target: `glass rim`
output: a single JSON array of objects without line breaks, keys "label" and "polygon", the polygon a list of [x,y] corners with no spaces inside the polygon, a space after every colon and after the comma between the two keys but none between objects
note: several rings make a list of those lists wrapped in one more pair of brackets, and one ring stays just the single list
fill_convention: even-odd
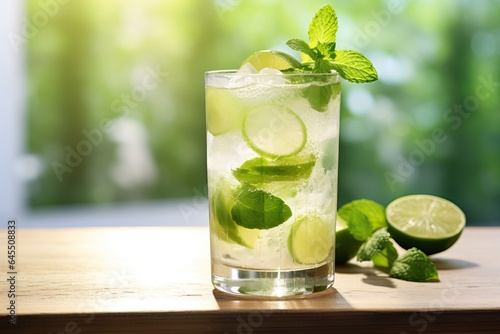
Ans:
[{"label": "glass rim", "polygon": [[[234,69],[229,70],[211,70],[204,73],[206,75],[227,75],[250,76],[250,77],[257,76],[262,77],[269,76],[275,76],[279,74],[270,74],[248,73],[238,73],[238,70]],[[300,76],[307,77],[339,77],[340,79],[340,75],[337,71],[333,70],[329,73],[290,73],[283,73],[278,75],[288,77],[296,77]]]}]

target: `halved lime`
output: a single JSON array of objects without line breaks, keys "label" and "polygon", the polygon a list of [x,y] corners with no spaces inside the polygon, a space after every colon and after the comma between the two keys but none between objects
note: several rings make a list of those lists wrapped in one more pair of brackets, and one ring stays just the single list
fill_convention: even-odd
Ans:
[{"label": "halved lime", "polygon": [[281,157],[274,159],[268,159],[264,157],[258,157],[245,161],[240,167],[233,170],[233,174],[238,181],[254,184],[258,184],[283,181],[295,181],[309,177],[316,162],[316,157],[312,154],[306,155],[287,157]]},{"label": "halved lime", "polygon": [[244,119],[242,132],[245,140],[253,150],[262,155],[270,157],[289,156],[294,155],[300,152],[306,144],[307,136],[306,128],[299,116],[289,109],[280,105],[265,105],[256,108],[249,112]]},{"label": "halved lime", "polygon": [[349,231],[347,222],[341,217],[337,214],[336,227],[336,231],[335,254],[335,263],[344,263],[348,261],[354,257],[357,253],[359,249],[363,242],[356,239],[353,236]]},{"label": "halved lime", "polygon": [[270,68],[280,70],[285,70],[291,68],[297,68],[301,66],[301,63],[293,57],[285,53],[278,51],[267,50],[263,50],[254,53],[245,60],[242,65],[249,63],[253,65],[258,72],[264,68]]},{"label": "halved lime", "polygon": [[240,129],[244,118],[245,108],[238,99],[237,97],[232,94],[230,90],[222,88],[208,87],[206,89],[206,104],[207,124],[207,128],[210,133],[215,136],[223,134],[231,131],[235,131]]},{"label": "halved lime", "polygon": [[466,224],[466,219],[464,214],[460,208],[453,203],[445,199],[436,196],[428,195],[411,195],[399,198],[389,204],[386,209],[386,213],[388,224],[388,230],[395,241],[402,247],[406,249],[415,247],[421,250],[428,255],[434,254],[445,250],[452,246],[457,240],[461,234]]},{"label": "halved lime", "polygon": [[291,228],[288,240],[288,248],[291,255],[296,262],[303,264],[319,264],[328,259],[328,258],[331,253],[334,241],[333,237],[332,222],[327,222],[320,217],[314,215],[312,216],[306,216],[294,222]]}]

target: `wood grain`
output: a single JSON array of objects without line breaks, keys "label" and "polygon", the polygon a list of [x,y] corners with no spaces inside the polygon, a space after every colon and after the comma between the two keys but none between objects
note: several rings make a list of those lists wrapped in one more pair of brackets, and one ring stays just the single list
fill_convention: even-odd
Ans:
[{"label": "wood grain", "polygon": [[[393,279],[366,264],[350,263],[336,268],[335,288],[313,296],[273,300],[263,298],[237,297],[215,291],[210,282],[209,231],[204,227],[127,227],[93,228],[18,230],[17,319],[18,325],[14,327],[7,325],[7,280],[1,280],[0,313],[0,333],[218,333],[295,333],[345,330],[355,333],[500,333],[500,262],[497,258],[500,248],[500,227],[468,227],[454,247],[433,257],[439,271],[441,283],[414,283]],[[6,259],[6,231],[0,231],[0,259]],[[1,273],[7,273],[6,261],[1,260]]]}]

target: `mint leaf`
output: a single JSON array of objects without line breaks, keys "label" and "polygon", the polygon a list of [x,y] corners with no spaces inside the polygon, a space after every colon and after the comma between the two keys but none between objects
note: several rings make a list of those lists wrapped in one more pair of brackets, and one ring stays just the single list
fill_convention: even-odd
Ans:
[{"label": "mint leaf", "polygon": [[363,244],[358,252],[357,259],[359,261],[370,261],[377,253],[381,252],[388,247],[389,244],[393,244],[390,240],[390,235],[387,231],[383,230],[378,230]]},{"label": "mint leaf", "polygon": [[371,225],[373,230],[377,230],[383,227],[387,226],[385,211],[385,208],[381,205],[373,201],[365,199],[358,199],[360,200],[355,200],[344,205],[338,210],[340,215],[347,221],[349,221],[349,217],[351,216],[353,211],[359,211],[363,213],[369,221]]},{"label": "mint leaf", "polygon": [[378,75],[372,63],[368,59],[358,52],[350,50],[337,50],[332,53],[330,63],[333,68],[341,75],[341,77],[351,82],[358,83],[365,83],[374,81],[378,79]]},{"label": "mint leaf", "polygon": [[302,52],[302,53],[306,54],[314,60],[318,59],[316,54],[309,46],[306,42],[300,39],[291,39],[286,42],[286,43],[291,49]]},{"label": "mint leaf", "polygon": [[277,226],[281,224],[291,217],[292,213],[288,205],[285,204],[283,200],[271,194],[259,189],[256,189],[248,185],[244,185],[237,196],[234,204],[231,210],[233,220],[239,225],[251,229],[269,229]]},{"label": "mint leaf", "polygon": [[372,227],[368,219],[362,212],[358,211],[353,211],[348,215],[342,214],[339,209],[338,214],[348,223],[349,231],[357,241],[364,241],[368,239],[372,235],[373,231]]},{"label": "mint leaf", "polygon": [[309,177],[316,162],[316,158],[313,154],[302,156],[282,157],[272,160],[267,159],[263,157],[257,157],[246,161],[238,168],[232,171],[233,174],[237,180],[243,183],[258,184],[283,181],[295,181]]},{"label": "mint leaf", "polygon": [[409,281],[422,282],[435,282],[439,281],[438,273],[434,263],[423,252],[416,248],[411,248],[404,254],[399,257],[394,263],[390,271],[390,276],[396,278]]},{"label": "mint leaf", "polygon": [[331,54],[335,51],[336,43],[334,42],[332,43],[325,43],[327,44],[319,43],[316,47],[316,49],[326,58],[330,58]]},{"label": "mint leaf", "polygon": [[330,5],[326,5],[317,12],[310,25],[308,33],[310,42],[308,43],[311,48],[317,47],[318,43],[328,44],[326,43],[334,43],[336,40],[336,35],[338,28],[338,20],[335,12]]}]

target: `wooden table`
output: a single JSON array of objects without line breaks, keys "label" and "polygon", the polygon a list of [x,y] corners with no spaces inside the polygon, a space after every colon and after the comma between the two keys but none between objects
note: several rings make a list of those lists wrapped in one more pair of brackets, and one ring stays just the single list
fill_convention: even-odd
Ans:
[{"label": "wooden table", "polygon": [[500,333],[500,227],[468,227],[454,247],[433,257],[439,271],[441,283],[414,283],[394,279],[375,269],[356,263],[338,266],[334,288],[313,296],[279,300],[234,297],[214,290],[210,282],[209,247],[208,229],[204,227],[102,227],[68,229],[21,229],[17,231],[18,262],[16,269],[16,327],[8,324],[8,278],[6,260],[6,230],[0,230],[1,271],[4,275],[1,281],[0,312],[0,333],[175,333],[339,333]]}]

